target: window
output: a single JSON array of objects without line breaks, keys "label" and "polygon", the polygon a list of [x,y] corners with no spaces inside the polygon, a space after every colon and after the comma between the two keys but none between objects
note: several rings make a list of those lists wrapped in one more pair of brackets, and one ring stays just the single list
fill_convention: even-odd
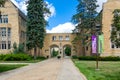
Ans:
[{"label": "window", "polygon": [[1,29],[1,33],[2,37],[6,36],[6,28],[4,27],[2,28]]},{"label": "window", "polygon": [[63,40],[63,36],[59,36],[59,40]]},{"label": "window", "polygon": [[2,16],[0,14],[0,23],[2,23]]},{"label": "window", "polygon": [[8,28],[8,37],[11,37],[11,28]]},{"label": "window", "polygon": [[8,23],[8,15],[0,15],[0,23]]},{"label": "window", "polygon": [[11,49],[11,41],[8,41],[8,49]]},{"label": "window", "polygon": [[[117,42],[116,41],[118,41],[120,39],[120,31],[117,31],[117,29],[115,27],[112,26],[111,28],[111,32],[112,33],[111,36],[115,37],[115,38],[113,38],[113,40],[111,40],[111,48],[120,48],[117,44]],[[113,33],[112,32],[113,32]],[[113,35],[114,34],[114,35]]]},{"label": "window", "polygon": [[53,36],[52,39],[53,41],[56,40],[56,36]]},{"label": "window", "polygon": [[115,46],[112,42],[111,48],[115,48]]},{"label": "window", "polygon": [[120,48],[117,44],[116,46],[115,43],[112,43],[111,46],[111,48],[114,48],[112,49],[116,48]]},{"label": "window", "polygon": [[0,30],[0,38],[2,38],[4,39],[0,39],[0,49],[11,49],[11,41],[7,41],[11,39],[8,38],[11,37],[11,28],[1,27]]},{"label": "window", "polygon": [[65,40],[70,40],[69,36],[66,36]]},{"label": "window", "polygon": [[6,41],[2,41],[2,49],[6,49]]},{"label": "window", "polygon": [[4,15],[3,17],[4,23],[8,23],[8,15]]}]

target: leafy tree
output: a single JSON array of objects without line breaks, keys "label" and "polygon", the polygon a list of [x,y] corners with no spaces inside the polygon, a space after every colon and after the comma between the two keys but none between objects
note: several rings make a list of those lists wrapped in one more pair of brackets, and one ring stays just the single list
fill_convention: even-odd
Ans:
[{"label": "leafy tree", "polygon": [[[5,0],[0,0],[0,6],[4,6],[5,2],[7,1]],[[0,15],[1,15],[1,11],[0,10]],[[0,16],[0,17],[1,17],[1,16]]]},{"label": "leafy tree", "polygon": [[14,47],[13,53],[24,53],[24,46],[21,42],[17,47],[17,43],[15,41],[13,44],[13,49]]},{"label": "leafy tree", "polygon": [[44,18],[45,13],[46,14],[50,14],[49,9],[45,6],[48,4],[44,4],[46,3],[42,0],[30,0],[26,3],[28,3],[27,10],[28,11],[27,16],[27,46],[29,50],[33,48],[34,48],[34,59],[36,59],[36,55],[37,47],[41,49],[42,49],[43,45],[44,38],[45,36],[45,31],[46,33],[45,28],[45,27],[47,23]]},{"label": "leafy tree", "polygon": [[58,55],[58,51],[56,51],[53,47],[52,54],[53,58],[54,57]]},{"label": "leafy tree", "polygon": [[2,5],[4,5],[6,0],[0,0],[0,5],[4,6]]},{"label": "leafy tree", "polygon": [[[75,32],[76,36],[74,40],[73,39],[73,44],[75,47],[79,47],[82,46],[81,49],[83,55],[85,55],[85,48],[86,44],[88,46],[90,43],[90,39],[88,39],[91,35],[90,36],[91,32],[92,32],[94,31],[96,23],[96,19],[95,21],[96,17],[97,14],[96,9],[98,6],[99,5],[96,5],[97,0],[78,0],[79,4],[77,6],[77,10],[76,10],[77,12],[74,16],[73,14],[72,21],[76,24],[78,24],[73,32],[74,34]],[[78,50],[77,52],[79,52]]]},{"label": "leafy tree", "polygon": [[71,54],[71,48],[70,47],[66,47],[65,50],[65,54],[68,56],[72,55]]},{"label": "leafy tree", "polygon": [[113,28],[115,29],[112,29],[111,34],[111,40],[113,44],[115,44],[116,47],[120,47],[120,9],[115,9],[113,13],[114,14],[112,28]]}]

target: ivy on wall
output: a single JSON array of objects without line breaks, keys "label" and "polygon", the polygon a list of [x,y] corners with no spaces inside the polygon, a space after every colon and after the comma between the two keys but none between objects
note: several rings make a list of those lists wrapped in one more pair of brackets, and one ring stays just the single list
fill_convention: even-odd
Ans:
[{"label": "ivy on wall", "polygon": [[113,21],[111,33],[111,39],[112,43],[116,45],[116,47],[120,47],[120,9],[115,9],[113,12]]}]

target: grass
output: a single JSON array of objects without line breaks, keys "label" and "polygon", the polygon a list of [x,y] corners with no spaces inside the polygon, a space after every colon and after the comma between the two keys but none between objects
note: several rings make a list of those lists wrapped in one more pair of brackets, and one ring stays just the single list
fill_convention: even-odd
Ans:
[{"label": "grass", "polygon": [[24,61],[0,61],[0,63],[36,63],[42,61],[44,60],[42,60],[38,59],[40,60],[36,60]]},{"label": "grass", "polygon": [[39,58],[35,60],[34,59],[27,61],[28,60],[24,61],[2,61],[1,59],[0,63],[35,63],[46,60],[46,58],[42,57],[44,58],[40,57],[42,58]]},{"label": "grass", "polygon": [[73,61],[75,64],[79,69],[86,77],[88,80],[120,80],[120,61],[116,62],[110,61],[106,61],[102,62],[104,61],[99,61],[99,69],[101,70],[96,70],[96,62],[94,61],[85,61],[73,60]]},{"label": "grass", "polygon": [[0,64],[0,73],[3,72],[14,69],[21,67],[26,66],[25,64],[9,64],[11,65],[5,64]]}]

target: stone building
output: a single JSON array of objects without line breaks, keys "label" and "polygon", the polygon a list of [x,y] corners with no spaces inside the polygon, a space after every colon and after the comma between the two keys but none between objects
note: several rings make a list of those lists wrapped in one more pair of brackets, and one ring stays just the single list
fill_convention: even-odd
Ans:
[{"label": "stone building", "polygon": [[[116,9],[120,9],[120,0],[109,0],[104,4],[103,4],[102,19],[102,31],[104,34],[104,54],[103,52],[102,56],[120,56],[120,47],[117,47],[115,44],[111,43],[111,39],[110,38],[112,29],[113,30],[112,26],[113,20],[113,11]],[[120,33],[118,35],[120,38]]]},{"label": "stone building", "polygon": [[[25,44],[26,42],[26,33],[25,35],[26,29],[26,17],[13,3],[9,0],[7,0],[4,6],[1,6],[0,4],[0,53],[10,53],[13,49],[13,43],[21,44]],[[116,44],[111,43],[110,37],[111,35],[112,26],[111,26],[113,18],[113,11],[116,9],[120,9],[120,0],[108,0],[107,2],[103,4],[102,17],[102,31],[104,35],[104,53],[100,55],[103,56],[120,56],[120,48],[115,45]],[[38,48],[37,55],[49,56],[50,58],[52,55],[52,49],[54,48],[59,51],[60,54],[63,58],[65,55],[65,51],[64,51],[66,46],[70,47],[71,49],[71,55],[76,55],[81,56],[79,55],[83,55],[82,52],[82,48],[77,48],[81,51],[80,52],[78,55],[77,53],[75,50],[73,45],[72,44],[72,40],[74,39],[75,35],[70,33],[47,33],[45,37],[44,46],[41,51]],[[85,46],[85,56],[87,56],[91,55],[91,46]],[[32,56],[33,55],[33,51],[31,51]],[[119,36],[120,38],[120,33]]]},{"label": "stone building", "polygon": [[13,43],[21,44],[25,44],[26,38],[25,34],[26,28],[26,16],[13,4],[10,0],[6,0],[4,7],[3,5],[0,5],[0,53],[10,53],[13,49]]},{"label": "stone building", "polygon": [[[74,34],[70,33],[47,33],[45,37],[44,43],[44,47],[42,48],[41,55],[38,48],[37,55],[49,56],[50,58],[52,55],[52,48],[55,48],[62,57],[66,56],[65,55],[64,49],[67,47],[70,47],[71,49],[71,55],[75,55],[75,51],[73,50],[74,48],[72,44],[72,41],[74,38],[75,37]],[[32,54],[33,56],[33,51],[31,52]]]}]

